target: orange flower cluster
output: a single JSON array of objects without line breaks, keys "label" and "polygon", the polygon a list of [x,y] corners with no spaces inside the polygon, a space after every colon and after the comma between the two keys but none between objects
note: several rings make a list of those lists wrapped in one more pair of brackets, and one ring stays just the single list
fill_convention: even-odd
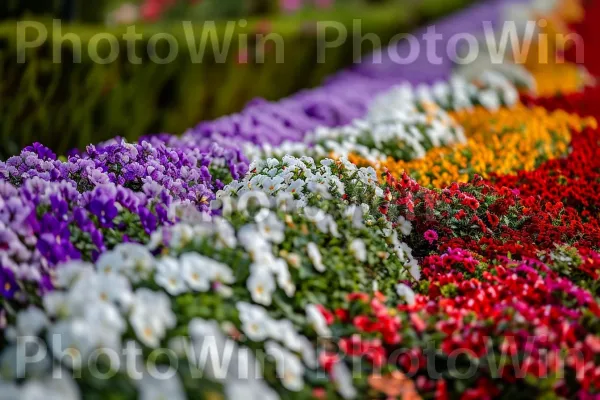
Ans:
[{"label": "orange flower cluster", "polygon": [[393,175],[399,176],[405,171],[424,186],[443,187],[454,182],[466,182],[475,175],[487,176],[492,172],[501,175],[521,170],[530,171],[544,161],[564,155],[567,151],[572,130],[579,131],[587,126],[596,127],[596,120],[592,118],[584,118],[561,111],[549,112],[541,108],[530,109],[522,105],[511,108],[504,108],[493,113],[481,107],[474,110],[459,111],[452,115],[463,126],[467,139],[467,143],[449,147],[432,148],[423,158],[409,161],[399,161],[391,159],[374,165],[355,155],[351,156],[350,160],[359,165],[372,165],[381,173],[388,169]]},{"label": "orange flower cluster", "polygon": [[542,97],[552,96],[561,93],[565,94],[577,92],[583,90],[587,84],[591,83],[591,78],[587,72],[580,66],[574,63],[569,63],[557,64],[555,63],[528,68],[536,83],[536,95]]}]

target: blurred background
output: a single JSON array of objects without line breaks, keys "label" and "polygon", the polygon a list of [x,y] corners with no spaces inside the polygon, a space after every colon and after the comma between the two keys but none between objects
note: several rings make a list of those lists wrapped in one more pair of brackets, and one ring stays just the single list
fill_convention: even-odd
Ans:
[{"label": "blurred background", "polygon": [[[74,148],[120,136],[133,140],[144,134],[164,132],[180,133],[202,121],[238,111],[254,97],[276,100],[303,89],[320,85],[327,76],[353,63],[353,40],[328,51],[325,63],[317,63],[316,21],[336,21],[351,29],[354,18],[361,18],[362,34],[376,33],[385,45],[396,33],[411,31],[420,25],[465,6],[469,0],[99,0],[0,0],[0,159],[16,153],[24,146],[37,140],[62,153]],[[233,41],[225,63],[216,63],[209,46],[202,63],[192,63],[181,21],[192,21],[199,42],[205,21],[216,21],[218,35],[223,35],[227,21],[236,21],[242,17],[249,22],[245,27],[237,27],[235,33],[248,33],[249,42]],[[42,46],[27,51],[25,64],[17,63],[17,25],[18,21],[36,21],[46,25],[49,36]],[[147,42],[154,33],[171,33],[179,43],[179,56],[172,62],[161,66],[148,60]],[[85,54],[88,43],[97,33],[109,33],[119,38],[120,56],[113,62],[103,65],[94,62]],[[284,63],[277,63],[272,47],[257,44],[253,34],[280,33],[285,43]],[[127,58],[127,42],[120,39],[132,23],[143,37],[136,45],[137,53],[144,61],[133,65]],[[61,19],[62,35],[73,33],[82,41],[82,63],[73,63],[73,42],[53,35],[52,19]],[[158,53],[164,52],[169,54],[164,40],[159,43]],[[364,53],[374,51],[370,42],[361,48]],[[257,62],[257,53],[264,48],[263,62]],[[61,63],[52,62],[57,52],[61,55]]]}]

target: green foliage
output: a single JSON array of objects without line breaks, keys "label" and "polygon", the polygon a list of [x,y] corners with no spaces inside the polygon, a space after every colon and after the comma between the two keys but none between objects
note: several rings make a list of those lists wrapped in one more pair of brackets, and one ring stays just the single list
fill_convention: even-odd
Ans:
[{"label": "green foliage", "polygon": [[[385,44],[396,32],[413,30],[416,22],[439,14],[430,8],[430,1],[423,6],[410,2],[404,7],[386,5],[364,9],[350,8],[312,15],[303,12],[301,16],[281,16],[269,22],[269,31],[281,34],[285,42],[284,63],[277,63],[274,51],[265,51],[264,63],[255,62],[255,49],[264,47],[249,40],[264,29],[264,20],[249,21],[246,27],[235,26],[231,49],[225,63],[216,64],[212,46],[207,46],[202,63],[191,63],[188,40],[193,38],[197,46],[203,34],[210,29],[200,24],[194,27],[192,35],[187,36],[182,26],[138,26],[135,31],[142,34],[144,39],[136,42],[136,53],[142,60],[141,64],[133,64],[127,58],[127,41],[123,39],[126,27],[109,28],[91,25],[62,26],[62,34],[75,33],[82,41],[81,63],[73,63],[74,47],[70,41],[53,38],[52,22],[46,21],[49,38],[42,47],[27,50],[25,64],[17,64],[17,31],[15,22],[0,23],[0,114],[0,159],[16,153],[24,146],[36,141],[42,142],[60,153],[117,136],[133,140],[144,134],[163,132],[180,133],[199,122],[238,111],[251,99],[257,97],[276,100],[304,88],[316,86],[328,75],[351,63],[353,59],[353,40],[348,40],[341,46],[327,50],[326,63],[316,63],[318,39],[315,19],[339,22],[350,28],[357,15],[362,18],[362,33],[375,32]],[[171,63],[160,65],[149,60],[147,42],[153,34],[169,31],[179,42],[179,56]],[[114,62],[104,65],[92,62],[88,52],[91,37],[100,32],[111,33],[119,39],[119,57]],[[214,27],[220,43],[227,32],[225,22]],[[167,41],[160,40],[157,50],[158,56],[167,54]],[[101,40],[98,51],[99,56],[107,55],[108,40]],[[62,56],[62,63],[53,63],[53,49]],[[238,41],[241,34],[248,34],[248,47]],[[452,0],[453,7],[463,6],[469,0]],[[240,63],[238,54],[248,54],[248,63]],[[27,30],[28,40],[35,39],[35,28]],[[369,45],[365,45],[363,51],[370,51]]]}]

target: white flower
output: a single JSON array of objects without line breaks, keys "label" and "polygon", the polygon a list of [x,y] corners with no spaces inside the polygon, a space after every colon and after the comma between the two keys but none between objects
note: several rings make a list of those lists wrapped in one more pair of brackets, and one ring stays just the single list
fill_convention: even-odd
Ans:
[{"label": "white flower", "polygon": [[42,380],[32,380],[27,382],[21,387],[19,400],[77,400],[81,398],[81,394],[77,385],[73,379],[71,373],[61,368],[55,375],[57,376],[48,377]]},{"label": "white flower", "polygon": [[313,264],[316,270],[320,272],[324,272],[325,271],[325,267],[322,261],[322,257],[318,247],[315,243],[311,242],[307,244],[307,248],[308,256]]},{"label": "white flower", "polygon": [[277,283],[280,288],[284,290],[284,291],[288,297],[292,297],[295,293],[296,287],[292,280],[292,278],[287,265],[283,259],[277,259],[274,265],[276,277],[277,277]]},{"label": "white flower", "polygon": [[[55,358],[63,361],[61,362],[70,368],[79,369],[85,364],[86,358],[96,346],[95,329],[86,321],[78,319],[77,320],[61,321],[50,327],[47,333],[47,341]],[[60,338],[60,340],[55,340],[55,338]]]},{"label": "white flower", "polygon": [[283,348],[274,342],[267,342],[265,346],[267,354],[274,358],[276,362],[276,367],[277,375],[286,389],[297,392],[302,390],[304,386],[303,376],[304,372],[304,366],[298,357],[294,354]]},{"label": "white flower", "polygon": [[53,271],[52,282],[55,288],[62,289],[72,286],[80,277],[93,271],[94,269],[93,265],[91,264],[79,261],[71,261],[60,265]]},{"label": "white flower", "polygon": [[296,352],[301,352],[303,344],[302,337],[296,330],[291,321],[287,320],[280,320],[273,324],[274,331],[276,329],[277,334],[272,335],[272,338],[277,339],[280,341],[289,349]]},{"label": "white flower", "polygon": [[400,297],[404,299],[408,305],[414,305],[415,303],[415,294],[413,290],[409,287],[406,285],[401,283],[396,286],[396,291],[399,296]]},{"label": "white flower", "polygon": [[139,340],[148,347],[156,348],[160,345],[160,341],[165,337],[166,330],[175,326],[176,318],[171,308],[170,299],[164,293],[156,292],[143,288],[136,291],[132,308],[132,312],[129,318],[131,324]]},{"label": "white flower", "polygon": [[175,370],[173,370],[171,366],[162,368],[158,367],[161,379],[152,376],[152,374],[145,374],[139,385],[139,400],[185,400],[186,396],[180,379]]},{"label": "white flower", "polygon": [[210,260],[212,261],[211,273],[210,277],[211,281],[215,281],[226,284],[231,284],[235,282],[235,278],[232,271],[230,267],[222,263],[218,262],[214,260]]},{"label": "white flower", "polygon": [[156,283],[163,288],[170,294],[175,296],[187,291],[187,287],[182,276],[181,266],[177,259],[168,256],[161,259],[157,264],[157,270],[155,278]]},{"label": "white flower", "polygon": [[126,329],[126,323],[116,307],[112,304],[108,303],[95,303],[87,307],[85,318],[89,327],[94,327],[94,330],[90,334],[94,341],[95,346],[104,349],[111,349],[119,352],[121,348],[121,337]]},{"label": "white flower", "polygon": [[344,216],[349,219],[352,223],[353,227],[357,229],[361,229],[364,227],[363,220],[363,212],[362,208],[356,205],[352,204],[347,207],[344,212]]},{"label": "white flower", "polygon": [[403,216],[399,216],[398,219],[398,226],[401,232],[404,236],[409,236],[412,230],[412,225],[410,221],[406,220]]},{"label": "white flower", "polygon": [[331,337],[331,332],[323,315],[320,311],[315,305],[310,304],[305,307],[306,317],[309,324],[315,331],[319,336],[324,337]]},{"label": "white flower", "polygon": [[16,328],[19,336],[37,336],[42,330],[48,326],[49,320],[45,313],[37,307],[31,306],[25,310],[18,313],[16,321]]},{"label": "white flower", "polygon": [[284,224],[277,217],[273,212],[264,209],[256,216],[256,220],[259,233],[266,239],[272,242],[277,244],[282,243],[285,238],[284,232],[285,228]]},{"label": "white flower", "polygon": [[268,177],[263,180],[261,185],[264,191],[269,194],[273,194],[279,190],[282,186],[284,182],[283,178],[279,176],[275,176],[272,178],[268,178]]},{"label": "white flower", "polygon": [[331,377],[334,383],[339,394],[345,399],[353,399],[357,397],[357,392],[353,385],[352,381],[352,377],[351,373],[343,362],[340,361],[334,364],[332,368]]},{"label": "white flower", "polygon": [[249,224],[241,227],[238,232],[238,238],[242,246],[251,256],[255,261],[257,254],[271,251],[271,246],[267,240],[261,235],[253,224]]},{"label": "white flower", "polygon": [[265,309],[261,307],[242,302],[239,302],[236,306],[239,312],[239,317],[242,324],[242,330],[249,339],[257,342],[262,341],[268,338],[268,325],[270,319]]},{"label": "white flower", "polygon": [[[403,243],[395,243],[395,250],[397,255],[400,260],[400,261],[404,262],[411,259],[412,257],[412,250],[406,243],[402,242]],[[397,240],[397,236],[395,239]]]},{"label": "white flower", "polygon": [[315,349],[310,341],[306,337],[302,336],[300,338],[302,348],[300,352],[302,356],[303,362],[310,368],[315,370],[318,366],[318,362]]},{"label": "white flower", "polygon": [[416,260],[411,255],[411,259],[408,264],[409,268],[409,271],[411,275],[416,281],[420,281],[421,275],[420,268]]},{"label": "white flower", "polygon": [[226,398],[230,400],[237,400],[241,399],[250,400],[279,400],[279,397],[276,392],[263,382],[256,380],[227,380],[225,387]]},{"label": "white flower", "polygon": [[196,253],[185,253],[180,257],[181,269],[181,275],[189,287],[195,291],[204,292],[208,291],[210,288],[210,278],[213,273],[212,268],[213,260]]},{"label": "white flower", "polygon": [[286,192],[289,193],[293,195],[297,194],[301,194],[302,191],[306,183],[301,179],[296,179],[290,183],[286,189]]},{"label": "white flower", "polygon": [[98,272],[106,274],[117,273],[121,267],[123,260],[119,251],[113,250],[112,251],[108,251],[101,254],[96,263],[96,268]]},{"label": "white flower", "polygon": [[349,248],[351,253],[354,255],[357,260],[361,262],[365,262],[367,259],[367,251],[366,246],[363,240],[359,239],[354,239],[351,243]]},{"label": "white flower", "polygon": [[235,231],[229,222],[222,218],[215,218],[213,222],[216,228],[217,236],[219,243],[228,248],[233,248],[236,246],[237,242],[235,235]]},{"label": "white flower", "polygon": [[270,306],[272,299],[272,295],[275,290],[275,283],[270,271],[264,268],[258,268],[253,270],[247,281],[247,287],[251,294],[253,301],[259,304]]},{"label": "white flower", "polygon": [[121,265],[117,265],[117,269],[129,278],[134,284],[144,280],[148,280],[154,270],[155,262],[154,258],[148,249],[139,244],[133,243],[124,243],[115,247],[114,251],[120,255]]}]

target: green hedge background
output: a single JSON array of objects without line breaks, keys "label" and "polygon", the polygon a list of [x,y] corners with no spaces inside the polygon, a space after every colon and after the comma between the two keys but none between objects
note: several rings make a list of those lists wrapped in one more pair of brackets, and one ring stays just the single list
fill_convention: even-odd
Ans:
[{"label": "green hedge background", "polygon": [[[25,64],[17,64],[17,21],[0,22],[0,158],[19,152],[23,146],[39,141],[62,153],[74,148],[120,136],[133,140],[144,134],[161,132],[180,133],[202,121],[238,111],[255,96],[276,100],[304,88],[316,86],[327,76],[353,62],[353,40],[327,52],[326,63],[317,64],[316,21],[338,21],[350,29],[354,18],[361,18],[363,34],[370,32],[378,34],[384,44],[398,32],[409,32],[424,22],[441,16],[466,5],[470,0],[403,0],[399,3],[360,8],[354,7],[318,13],[282,16],[269,20],[269,31],[282,34],[285,44],[285,63],[276,63],[274,51],[266,51],[264,63],[256,63],[252,58],[254,51],[252,42],[247,49],[250,55],[247,63],[240,63],[237,55],[241,45],[233,39],[231,55],[224,64],[216,64],[209,45],[201,64],[192,64],[181,24],[149,26],[135,26],[147,41],[154,33],[169,32],[179,41],[179,57],[172,63],[161,65],[148,61],[145,41],[137,42],[136,54],[145,59],[141,65],[133,65],[125,58],[127,42],[119,40],[121,58],[107,65],[94,64],[87,55],[87,46],[91,37],[100,32],[108,32],[119,38],[126,32],[125,27],[109,28],[97,25],[63,25],[61,33],[76,33],[83,42],[82,63],[73,63],[73,49],[70,42],[57,43],[63,62],[52,62],[53,46],[52,21],[44,21],[50,34],[44,46],[27,51]],[[265,28],[264,19],[249,20],[245,29],[236,25],[235,35],[245,33],[250,37]],[[194,29],[197,44],[202,34],[202,23]],[[222,37],[225,31],[224,23],[217,23],[217,33]],[[362,51],[373,51],[366,43]],[[31,29],[26,32],[32,36],[36,33]],[[108,47],[106,40],[100,43]]]}]

